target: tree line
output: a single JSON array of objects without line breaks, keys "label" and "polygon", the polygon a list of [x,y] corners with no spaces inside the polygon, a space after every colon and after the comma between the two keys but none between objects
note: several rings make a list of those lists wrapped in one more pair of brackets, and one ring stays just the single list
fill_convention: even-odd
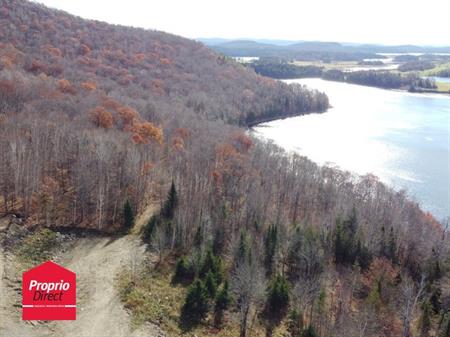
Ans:
[{"label": "tree line", "polygon": [[[297,65],[283,61],[274,61],[264,60],[254,62],[250,64],[256,73],[266,76],[278,79],[313,78],[321,78],[327,80],[338,81],[362,85],[371,86],[389,89],[406,89],[410,91],[415,91],[423,89],[436,89],[436,85],[432,79],[422,78],[412,73],[405,75],[388,71],[377,71],[373,70],[361,71],[344,71],[336,69],[327,69],[323,67],[311,65],[303,66]],[[424,70],[430,68],[421,66],[420,69],[411,63],[406,63],[399,67],[400,71]],[[425,62],[420,60],[421,64]]]}]

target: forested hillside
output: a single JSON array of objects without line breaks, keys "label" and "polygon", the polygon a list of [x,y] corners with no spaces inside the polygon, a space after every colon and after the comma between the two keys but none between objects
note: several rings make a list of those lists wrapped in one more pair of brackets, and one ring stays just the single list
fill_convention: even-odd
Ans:
[{"label": "forested hillside", "polygon": [[[327,96],[298,86],[289,86],[257,75],[209,50],[201,44],[165,33],[120,27],[84,20],[25,1],[1,1],[0,24],[0,65],[2,69],[0,80],[2,135],[2,207],[8,211],[16,211],[26,216],[33,215],[38,222],[65,224],[95,223],[98,228],[117,223],[117,213],[127,196],[133,200],[134,205],[141,205],[151,175],[160,168],[155,163],[175,151],[181,151],[188,138],[219,137],[210,133],[207,120],[221,120],[228,123],[245,125],[247,121],[300,114],[311,111],[324,111],[328,106]],[[182,120],[188,120],[193,130],[177,128],[186,125]],[[193,134],[196,128],[203,129],[203,135]],[[96,222],[91,221],[95,213]]]},{"label": "forested hillside", "polygon": [[[134,225],[134,218],[151,202],[161,204],[161,209],[145,226],[143,238],[158,255],[161,274],[175,277],[155,291],[155,272],[123,278],[122,299],[126,306],[141,319],[159,323],[174,335],[186,333],[200,326],[199,335],[226,335],[227,327],[241,336],[260,336],[263,328],[270,337],[278,329],[293,336],[423,336],[442,333],[450,329],[449,238],[444,225],[425,213],[403,192],[392,191],[373,176],[360,177],[328,167],[319,167],[305,158],[287,153],[274,145],[262,142],[248,135],[243,127],[258,120],[327,110],[327,95],[299,86],[290,86],[259,75],[198,43],[165,33],[117,26],[85,20],[26,1],[0,0],[0,213],[15,214],[29,227],[88,227],[107,232],[123,231]],[[178,293],[171,310],[185,304],[174,314],[165,307],[149,310],[147,293],[167,294],[162,301],[172,298],[171,290]],[[171,268],[177,259],[176,272]]]},{"label": "forested hillside", "polygon": [[271,81],[247,71],[239,65],[211,51],[199,43],[164,33],[110,25],[97,22],[81,20],[61,12],[51,11],[34,4],[17,1],[2,1],[1,23],[2,63],[5,68],[13,66],[21,68],[29,75],[36,75],[44,74],[52,79],[68,80],[70,85],[65,89],[67,93],[77,96],[80,90],[92,90],[92,82],[97,90],[112,94],[145,98],[151,97],[157,102],[176,101],[182,105],[211,118],[219,118],[231,123],[243,123],[250,110],[257,116],[264,115],[281,115],[298,114],[308,111],[323,111],[327,106],[326,98],[315,93],[314,100],[302,99],[310,94],[299,87],[289,87],[278,82]]}]

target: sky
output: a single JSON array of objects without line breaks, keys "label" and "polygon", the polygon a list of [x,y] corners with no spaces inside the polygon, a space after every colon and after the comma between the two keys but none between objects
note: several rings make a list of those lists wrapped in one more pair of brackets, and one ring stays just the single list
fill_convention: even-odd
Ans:
[{"label": "sky", "polygon": [[57,8],[82,17],[111,23],[159,30],[191,38],[243,38],[349,42],[364,43],[434,45],[450,45],[450,0],[444,0],[314,0],[158,0],[38,0],[49,7]]}]

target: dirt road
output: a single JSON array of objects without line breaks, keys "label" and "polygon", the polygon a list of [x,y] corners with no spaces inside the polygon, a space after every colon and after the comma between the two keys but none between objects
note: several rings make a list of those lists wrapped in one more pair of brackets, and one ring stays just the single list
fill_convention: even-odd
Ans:
[{"label": "dirt road", "polygon": [[157,326],[149,324],[133,329],[130,322],[130,317],[123,307],[118,296],[115,286],[115,277],[122,268],[129,267],[143,256],[145,248],[135,233],[125,236],[116,238],[106,237],[92,237],[76,239],[72,247],[58,256],[57,262],[77,273],[77,321],[25,322],[21,320],[21,309],[20,278],[7,272],[8,264],[12,263],[0,246],[0,337],[48,337],[52,336],[63,337],[160,337],[165,335]]}]

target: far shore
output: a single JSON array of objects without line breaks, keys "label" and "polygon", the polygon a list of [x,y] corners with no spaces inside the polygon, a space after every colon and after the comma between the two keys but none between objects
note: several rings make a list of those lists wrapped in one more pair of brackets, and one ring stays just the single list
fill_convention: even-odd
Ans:
[{"label": "far shore", "polygon": [[410,93],[415,94],[413,93],[422,94],[439,94],[450,95],[450,90],[448,91],[441,91],[433,89],[428,90],[426,89],[418,89],[414,91],[411,91],[405,88],[386,88],[378,86],[375,86],[364,84],[355,83],[343,81],[335,81],[327,79],[325,79],[321,77],[304,77],[300,78],[292,78],[280,79],[280,81],[304,80],[309,79],[319,79],[325,81],[340,83],[344,83],[349,84],[362,86],[367,87],[376,88],[386,90],[402,92]]}]

